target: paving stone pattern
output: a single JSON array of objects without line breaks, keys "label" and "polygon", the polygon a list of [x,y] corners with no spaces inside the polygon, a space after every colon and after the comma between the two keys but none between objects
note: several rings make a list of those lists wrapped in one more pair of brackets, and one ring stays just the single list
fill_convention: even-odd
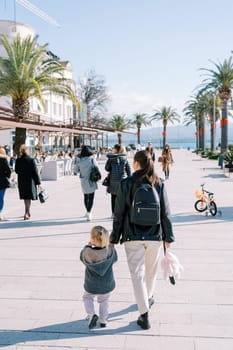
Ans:
[{"label": "paving stone pattern", "polygon": [[[160,271],[155,294],[156,302],[150,313],[152,328],[147,331],[141,330],[136,323],[138,312],[135,304],[132,287],[123,246],[117,246],[119,260],[114,267],[117,285],[111,297],[109,322],[107,328],[88,329],[82,300],[84,267],[79,260],[79,254],[82,247],[88,242],[90,229],[93,225],[100,224],[111,230],[110,195],[106,195],[106,188],[100,184],[96,194],[92,222],[86,222],[79,176],[67,176],[57,181],[44,181],[43,185],[49,191],[49,200],[44,204],[34,201],[32,207],[32,220],[23,222],[23,203],[18,198],[17,188],[7,190],[5,204],[6,221],[0,222],[0,348],[11,350],[59,350],[63,349],[102,350],[110,349],[145,350],[157,349],[170,350],[233,350],[233,344],[233,179],[223,174],[216,161],[204,160],[188,150],[173,150],[175,164],[171,168],[170,178],[166,183],[170,201],[176,239],[172,249],[184,266],[184,271],[180,280],[173,286],[163,279]],[[195,200],[194,192],[204,181],[207,188],[215,193],[216,202],[223,215],[214,217],[195,212],[193,204]],[[99,164],[104,178],[105,173],[104,169],[105,159],[101,158]],[[160,164],[155,161],[155,166],[160,176],[163,177]]]}]

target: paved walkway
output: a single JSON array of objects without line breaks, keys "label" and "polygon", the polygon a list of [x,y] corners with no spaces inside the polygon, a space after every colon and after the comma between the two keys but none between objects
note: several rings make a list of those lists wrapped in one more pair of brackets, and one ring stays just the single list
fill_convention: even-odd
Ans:
[{"label": "paved walkway", "polygon": [[[151,312],[152,329],[143,332],[136,324],[137,314],[123,246],[117,246],[120,261],[114,266],[117,286],[111,297],[110,321],[107,328],[88,331],[82,300],[84,268],[79,259],[79,253],[82,246],[88,242],[90,228],[96,224],[102,224],[111,230],[110,209],[110,196],[105,194],[105,189],[101,184],[96,196],[93,220],[90,224],[85,221],[79,180],[78,176],[68,176],[58,181],[43,182],[51,197],[45,205],[35,201],[32,208],[32,220],[24,222],[22,218],[23,204],[18,198],[17,189],[8,189],[6,197],[6,215],[8,220],[0,223],[0,348],[12,350],[64,349],[101,350],[111,349],[144,350],[154,349],[173,350],[233,350],[233,226],[233,180],[224,176],[216,161],[203,160],[187,150],[176,150],[174,154],[175,163],[171,170],[171,177],[167,184],[177,242],[173,246],[173,251],[179,258],[185,269],[181,278],[174,287],[162,279],[161,272],[157,283],[156,302]],[[222,216],[211,217],[195,212],[193,206],[195,200],[194,192],[203,181],[207,188],[215,192],[217,203],[222,212]],[[161,175],[161,167],[157,162],[158,171]],[[99,163],[103,170],[104,159]]]}]

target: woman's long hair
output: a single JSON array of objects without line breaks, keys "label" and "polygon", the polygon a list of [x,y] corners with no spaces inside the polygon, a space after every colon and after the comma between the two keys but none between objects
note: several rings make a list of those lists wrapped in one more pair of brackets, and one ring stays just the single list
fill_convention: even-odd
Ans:
[{"label": "woman's long hair", "polygon": [[94,153],[92,149],[89,147],[91,146],[83,145],[81,150],[80,157],[80,158],[92,156]]},{"label": "woman's long hair", "polygon": [[160,183],[160,180],[154,169],[154,163],[152,159],[151,155],[148,151],[144,150],[143,150],[136,152],[136,153],[134,157],[134,161],[137,161],[140,165],[141,169],[137,171],[138,175],[134,186],[135,189],[140,183],[146,182],[148,182],[153,186],[156,184]]}]

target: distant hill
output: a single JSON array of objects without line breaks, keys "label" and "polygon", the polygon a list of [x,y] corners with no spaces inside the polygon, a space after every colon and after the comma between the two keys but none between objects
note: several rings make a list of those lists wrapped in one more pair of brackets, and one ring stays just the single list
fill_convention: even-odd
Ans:
[{"label": "distant hill", "polygon": [[[195,142],[195,126],[193,125],[186,126],[182,125],[178,125],[176,126],[168,126],[167,131],[167,142]],[[151,128],[141,128],[141,144],[147,144],[147,142],[158,143],[162,141],[162,127],[155,127]],[[137,141],[136,129],[130,131],[130,134],[124,132],[122,136],[123,144],[127,145],[131,143],[136,145]],[[229,142],[233,144],[233,123],[229,123],[229,128],[228,132]],[[218,124],[217,129],[216,138],[216,143],[220,142],[221,136],[221,130]],[[117,135],[115,134],[113,135],[109,135],[108,139],[110,143],[117,143]],[[206,141],[209,142],[210,138],[210,130],[209,126],[206,126]]]}]

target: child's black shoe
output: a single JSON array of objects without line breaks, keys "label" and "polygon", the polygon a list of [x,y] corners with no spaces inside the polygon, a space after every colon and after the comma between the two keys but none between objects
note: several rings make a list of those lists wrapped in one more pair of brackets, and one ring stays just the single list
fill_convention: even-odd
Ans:
[{"label": "child's black shoe", "polygon": [[89,329],[91,329],[95,328],[97,323],[98,317],[95,313],[89,320],[89,324],[88,325]]}]

